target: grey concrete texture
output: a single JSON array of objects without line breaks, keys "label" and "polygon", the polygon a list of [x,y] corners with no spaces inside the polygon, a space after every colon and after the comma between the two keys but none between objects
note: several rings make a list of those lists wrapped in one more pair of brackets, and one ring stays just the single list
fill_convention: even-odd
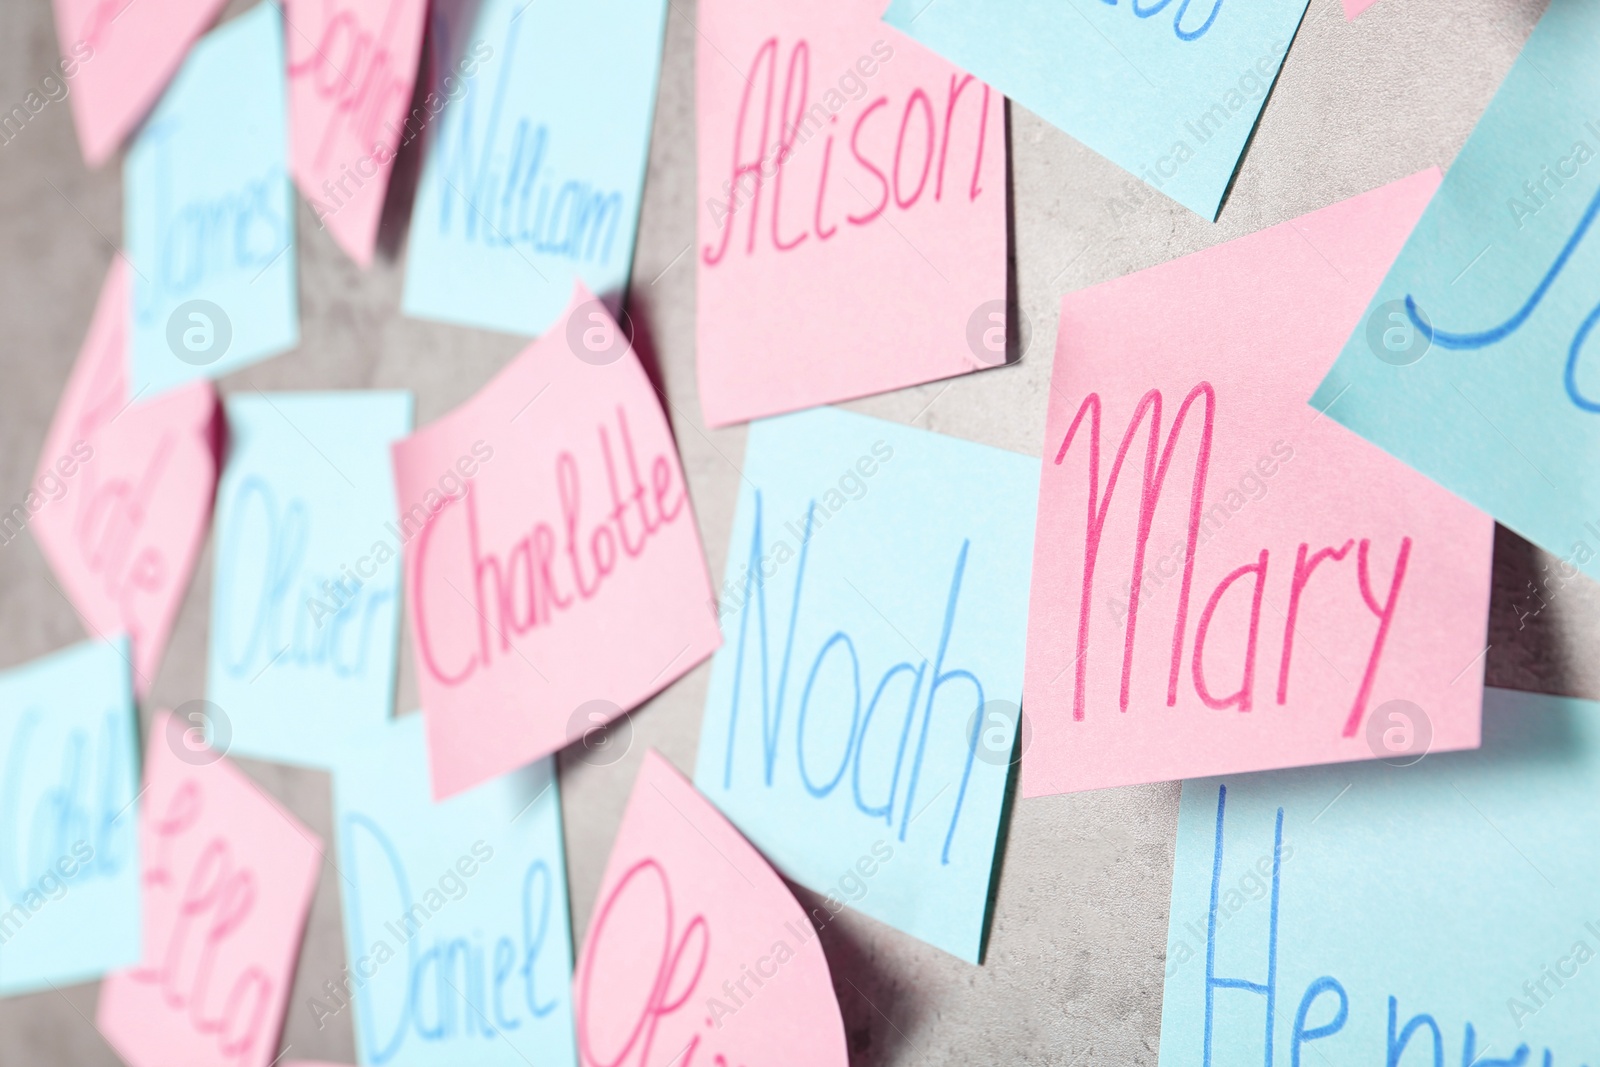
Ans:
[{"label": "grey concrete texture", "polygon": [[[1031,347],[1015,365],[853,402],[850,409],[1037,456],[1040,452],[1060,296],[1278,223],[1455,157],[1543,9],[1539,0],[1384,0],[1349,24],[1335,0],[1313,0],[1217,224],[1163,199],[1021,107],[1009,108],[1016,294],[1033,327]],[[1156,1062],[1178,785],[1163,784],[1017,802],[1004,848],[987,960],[974,967],[848,911],[822,932],[855,1065],[1142,1065]],[[121,230],[120,161],[91,174],[80,161],[66,102],[52,103],[0,152],[0,501],[21,500]],[[398,311],[404,264],[403,209],[390,213],[387,252],[365,273],[347,261],[302,202],[298,220],[302,341],[296,350],[223,379],[222,390],[405,388],[415,391],[419,424],[436,418],[472,394],[522,346],[517,338],[403,318]],[[707,429],[699,415],[694,366],[694,56],[699,40],[692,0],[672,0],[629,308],[663,383],[713,576],[723,574],[737,495],[744,429]],[[1554,559],[1505,530],[1497,530],[1487,675],[1493,685],[1600,698],[1600,660],[1581,654],[1600,624],[1600,589],[1581,578],[1540,602],[1528,590]],[[560,765],[574,939],[580,943],[629,788],[647,747],[692,772],[709,669],[702,664],[634,714],[631,750],[603,768],[563,757]],[[0,1001],[0,1067],[116,1064],[93,1026],[97,984]],[[85,637],[30,536],[0,548],[0,666],[15,665]],[[348,1014],[319,1030],[305,1002],[344,967],[337,875],[325,863],[306,933],[282,1039],[290,1058],[355,1062]],[[213,551],[208,540],[144,714],[202,696]],[[48,71],[57,51],[48,0],[6,0],[0,7],[0,107],[8,111]],[[330,782],[327,775],[240,760],[251,776],[326,840],[332,841]],[[413,708],[417,694],[409,647],[403,647],[398,709]]]}]

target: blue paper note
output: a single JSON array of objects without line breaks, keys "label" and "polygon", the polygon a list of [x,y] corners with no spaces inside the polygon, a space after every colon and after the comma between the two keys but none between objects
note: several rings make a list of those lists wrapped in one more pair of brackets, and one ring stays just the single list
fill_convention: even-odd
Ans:
[{"label": "blue paper note", "polygon": [[148,397],[197,378],[215,377],[296,346],[298,337],[294,208],[289,173],[283,20],[277,4],[265,1],[196,43],[130,150],[124,165],[126,254],[134,270],[131,342],[132,394]]},{"label": "blue paper note", "polygon": [[1531,596],[1518,598],[1519,613],[1534,614],[1580,570],[1600,579],[1600,477],[1580,458],[1600,451],[1600,339],[1591,335],[1600,313],[1600,234],[1593,232],[1600,189],[1600,6],[1575,0],[1553,0],[1375,296],[1364,318],[1310,402],[1564,561]]},{"label": "blue paper note", "polygon": [[566,309],[576,278],[615,310],[630,273],[658,76],[666,10],[665,0],[588,0],[579,4],[530,4],[524,0],[482,0],[481,6],[459,4],[434,22],[434,68],[444,71],[412,125],[426,125],[430,141],[412,215],[403,308],[408,315],[526,335],[540,334]]},{"label": "blue paper note", "polygon": [[[1307,0],[1153,0],[894,0],[884,17],[887,22],[983,80],[1160,192],[1213,221],[1307,6]],[[1112,201],[1113,215],[1138,209],[1150,193],[1130,182]]]},{"label": "blue paper note", "polygon": [[1600,1030],[1595,1026],[1600,947],[1600,704],[1489,688],[1485,693],[1482,750],[1392,761],[1184,782],[1179,818],[1160,1047],[1161,1067],[1352,1064],[1572,1067],[1600,1062]]},{"label": "blue paper note", "polygon": [[279,762],[333,768],[391,715],[397,654],[401,555],[389,448],[412,428],[412,398],[408,392],[244,393],[227,399],[229,454],[218,489],[216,558],[208,665],[211,741],[219,748]]},{"label": "blue paper note", "polygon": [[140,960],[142,935],[141,890],[138,839],[137,722],[133,703],[129,644],[125,637],[86,642],[0,674],[0,996],[86,981]]},{"label": "blue paper note", "polygon": [[1035,459],[827,407],[754,423],[749,432],[743,484],[719,609],[724,643],[714,660],[696,770],[696,785],[790,878],[829,897],[829,911],[846,904],[973,963],[981,957],[996,840],[1018,726],[1039,465]]},{"label": "blue paper note", "polygon": [[[358,1060],[363,1066],[442,1067],[465,1063],[493,1067],[577,1067],[570,990],[572,958],[560,811],[552,758],[543,760],[438,803],[430,797],[422,717],[413,713],[371,732],[359,758],[335,776],[336,831],[343,879],[341,890],[348,970],[333,985],[353,992]],[[320,1024],[342,1011],[343,993],[310,1004]]]}]

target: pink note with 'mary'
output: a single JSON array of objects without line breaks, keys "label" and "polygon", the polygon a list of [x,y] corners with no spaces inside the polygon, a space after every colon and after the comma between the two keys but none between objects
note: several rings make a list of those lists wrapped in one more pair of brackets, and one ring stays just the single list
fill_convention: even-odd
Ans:
[{"label": "pink note with 'mary'", "polygon": [[761,1064],[766,1067],[843,1067],[848,1061],[841,1016],[826,961],[811,921],[774,871],[737,830],[662,757],[651,749],[645,756],[608,861],[574,977],[574,1008],[581,1067],[613,1067],[618,1064]]},{"label": "pink note with 'mary'", "polygon": [[1343,11],[1347,21],[1351,21],[1376,2],[1376,0],[1342,0]]},{"label": "pink note with 'mary'", "polygon": [[67,595],[92,635],[128,632],[133,646],[135,688],[142,696],[151,686],[210,519],[222,432],[220,408],[210,382],[196,382],[143,403],[130,396],[128,370],[129,266],[120,256],[114,260],[100,294],[91,327],[57,409],[25,506],[27,521]]},{"label": "pink note with 'mary'", "polygon": [[266,1067],[282,1054],[277,1046],[305,922],[321,864],[322,842],[220,754],[198,742],[198,728],[166,711],[155,714],[146,751],[145,786],[140,813],[140,853],[144,894],[143,959],[140,965],[108,975],[101,987],[96,1026],[129,1067],[169,1067],[180,1064],[227,1064],[231,1067]]},{"label": "pink note with 'mary'", "polygon": [[829,0],[799,4],[768,0],[703,0],[698,12],[697,87],[697,350],[701,404],[707,423],[720,425],[914,385],[999,365],[1005,362],[1006,235],[1005,128],[1002,96],[881,22],[883,0]]},{"label": "pink note with 'mary'", "polygon": [[400,520],[394,536],[405,545],[405,599],[417,660],[434,796],[441,799],[555,751],[648,699],[713,652],[721,644],[704,557],[675,443],[651,382],[614,319],[579,285],[567,313],[465,404],[392,447]]},{"label": "pink note with 'mary'", "polygon": [[1493,520],[1308,406],[1306,401],[1360,320],[1369,300],[1441,179],[1433,169],[1269,229],[1064,298],[1048,415],[1036,533],[1024,706],[1032,730],[1021,776],[1024,796],[1478,746]]},{"label": "pink note with 'mary'", "polygon": [[224,5],[224,0],[54,0],[55,19],[63,73],[84,159],[93,168],[109,158],[154,105],[191,47]]},{"label": "pink note with 'mary'", "polygon": [[404,118],[416,79],[426,11],[425,0],[284,0],[291,136],[291,167],[297,186],[343,250],[363,268],[371,263],[393,160],[406,130]]}]

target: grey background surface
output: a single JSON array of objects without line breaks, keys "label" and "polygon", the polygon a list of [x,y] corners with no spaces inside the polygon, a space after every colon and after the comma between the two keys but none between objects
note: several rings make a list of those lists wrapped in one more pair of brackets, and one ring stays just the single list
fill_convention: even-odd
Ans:
[{"label": "grey background surface", "polygon": [[[1543,9],[1541,0],[1383,0],[1350,25],[1334,0],[1313,0],[1218,223],[1207,223],[1157,195],[1127,213],[1112,208],[1133,187],[1127,175],[1018,106],[1009,109],[1017,294],[1034,330],[1030,350],[1013,366],[851,403],[851,409],[1038,456],[1060,295],[1258,230],[1435,164],[1450,164]],[[1023,801],[1013,811],[986,962],[974,968],[848,911],[823,932],[855,1064],[1152,1064],[1156,1061],[1177,785],[1169,784]],[[92,174],[82,166],[65,102],[50,104],[15,142],[0,147],[0,501],[20,501],[122,227],[119,160]],[[713,576],[724,571],[745,437],[743,429],[707,430],[699,416],[694,367],[694,239],[693,2],[672,0],[630,303],[659,365]],[[402,318],[398,313],[404,242],[363,274],[340,253],[302,202],[298,221],[302,342],[297,350],[224,379],[222,389],[411,388],[419,424],[434,419],[470,395],[521,347],[519,339]],[[1497,530],[1487,672],[1491,685],[1600,697],[1600,666],[1580,653],[1600,618],[1596,586],[1579,579],[1542,608],[1526,587],[1551,559],[1503,529]],[[709,670],[703,664],[634,715],[631,751],[610,767],[560,763],[575,939],[581,940],[625,798],[647,746],[691,771]],[[90,984],[0,1003],[0,1067],[118,1062],[91,1025],[99,987]],[[0,548],[0,666],[11,666],[84,638],[31,536]],[[283,1038],[290,1057],[354,1062],[347,1015],[318,1031],[305,1000],[344,967],[337,878],[325,864],[311,914]],[[0,1],[0,107],[9,110],[52,65],[56,50],[48,0]],[[202,696],[212,557],[208,541],[145,712]],[[241,760],[249,773],[319,834],[331,841],[330,785],[326,775]],[[398,707],[416,703],[409,648],[403,650]]]}]

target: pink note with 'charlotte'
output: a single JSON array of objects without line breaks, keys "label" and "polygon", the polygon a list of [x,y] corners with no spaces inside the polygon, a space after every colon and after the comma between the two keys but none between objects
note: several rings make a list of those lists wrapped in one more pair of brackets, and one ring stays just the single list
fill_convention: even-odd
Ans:
[{"label": "pink note with 'charlotte'", "polygon": [[842,1067],[848,1062],[842,1021],[826,961],[812,923],[777,874],[725,818],[660,755],[647,750],[607,865],[574,978],[574,1010],[581,1067],[614,1067],[618,1064],[761,1064],[765,1067]]},{"label": "pink note with 'charlotte'", "polygon": [[698,174],[697,219],[698,375],[705,421],[720,425],[909,386],[1000,365],[1006,361],[1006,137],[1002,96],[882,23],[883,0],[702,0],[698,11],[697,88]]},{"label": "pink note with 'charlotte'", "polygon": [[144,895],[144,958],[139,966],[108,975],[101,988],[96,1026],[129,1067],[169,1067],[180,1064],[226,1064],[232,1067],[265,1067],[281,1056],[277,1044],[305,922],[321,863],[322,842],[218,753],[197,742],[198,729],[164,710],[155,714],[146,751],[145,792],[141,806],[140,847]]},{"label": "pink note with 'charlotte'", "polygon": [[103,164],[154,105],[192,45],[223,7],[225,0],[54,0],[57,36],[81,150],[91,168]]},{"label": "pink note with 'charlotte'", "polygon": [[426,9],[425,0],[284,0],[291,132],[291,167],[296,184],[342,249],[363,268],[371,263],[392,164],[402,136],[404,116],[416,77]]},{"label": "pink note with 'charlotte'", "polygon": [[393,535],[405,545],[405,596],[417,660],[434,796],[440,799],[550,753],[648,699],[714,651],[720,643],[703,553],[676,447],[657,397],[629,342],[602,305],[579,286],[566,314],[464,405],[392,447],[400,522]]},{"label": "pink note with 'charlotte'", "polygon": [[1064,298],[1053,376],[1037,522],[1024,703],[1032,734],[1021,781],[1026,796],[1264,769],[1477,747],[1493,533],[1493,520],[1308,406],[1306,401],[1343,345],[1441,179],[1435,168],[1261,232]]},{"label": "pink note with 'charlotte'", "polygon": [[92,324],[53,420],[26,505],[29,524],[66,593],[92,635],[128,632],[134,649],[135,687],[142,696],[152,684],[210,518],[222,426],[217,396],[209,382],[196,382],[144,403],[129,395],[127,336],[130,297],[127,261],[115,258],[98,301]]}]

